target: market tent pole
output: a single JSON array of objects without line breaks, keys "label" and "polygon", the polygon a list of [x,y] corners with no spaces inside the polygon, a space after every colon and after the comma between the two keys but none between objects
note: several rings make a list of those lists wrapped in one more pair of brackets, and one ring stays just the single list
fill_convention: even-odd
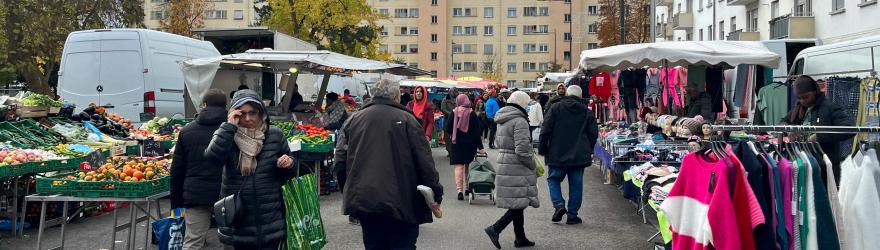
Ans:
[{"label": "market tent pole", "polygon": [[315,110],[318,111],[322,111],[321,105],[324,100],[324,96],[326,95],[328,85],[331,74],[329,73],[324,73],[323,78],[318,94],[315,104]]}]

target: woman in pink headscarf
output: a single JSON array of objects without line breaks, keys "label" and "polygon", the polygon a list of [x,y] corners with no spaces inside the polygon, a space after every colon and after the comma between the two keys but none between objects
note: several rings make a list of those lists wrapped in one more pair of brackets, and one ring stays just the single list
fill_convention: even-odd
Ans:
[{"label": "woman in pink headscarf", "polygon": [[446,119],[445,130],[446,134],[451,136],[452,148],[450,158],[450,164],[454,166],[456,189],[458,192],[458,199],[462,201],[467,190],[466,165],[473,161],[478,150],[485,155],[481,138],[481,128],[479,119],[471,107],[471,103],[468,97],[463,94],[459,94],[456,98],[456,107],[453,112],[453,119]]}]

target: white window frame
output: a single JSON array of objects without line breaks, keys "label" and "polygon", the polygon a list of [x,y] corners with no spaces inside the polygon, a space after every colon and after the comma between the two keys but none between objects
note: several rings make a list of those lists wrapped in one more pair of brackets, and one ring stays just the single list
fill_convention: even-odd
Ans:
[{"label": "white window frame", "polygon": [[494,26],[490,25],[486,25],[485,27],[484,25],[484,36],[494,36]]},{"label": "white window frame", "polygon": [[492,7],[484,7],[484,18],[494,18],[494,8]]},{"label": "white window frame", "polygon": [[494,53],[494,44],[484,44],[483,47],[483,54],[486,55],[493,55]]},{"label": "white window frame", "polygon": [[507,72],[510,73],[516,73],[517,71],[517,65],[518,64],[510,62],[512,63],[507,63]]},{"label": "white window frame", "polygon": [[509,25],[508,27],[507,25],[507,35],[510,36],[516,36],[517,34],[517,26],[513,25]]},{"label": "white window frame", "polygon": [[517,8],[513,7],[511,7],[507,9],[507,17],[510,18],[516,18],[517,16]]},{"label": "white window frame", "polygon": [[507,47],[507,54],[515,54],[517,50],[517,45],[515,44],[508,44]]}]

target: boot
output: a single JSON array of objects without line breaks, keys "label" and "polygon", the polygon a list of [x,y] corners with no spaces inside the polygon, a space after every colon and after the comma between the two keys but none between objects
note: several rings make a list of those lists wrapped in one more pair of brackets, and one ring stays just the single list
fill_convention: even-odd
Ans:
[{"label": "boot", "polygon": [[490,239],[492,243],[497,249],[501,249],[501,246],[499,240],[499,234],[500,233],[495,230],[494,226],[490,226],[484,229],[484,230]]},{"label": "boot", "polygon": [[517,248],[526,247],[530,247],[535,246],[535,242],[531,241],[526,238],[521,238],[523,239],[516,239],[514,243],[514,246]]}]

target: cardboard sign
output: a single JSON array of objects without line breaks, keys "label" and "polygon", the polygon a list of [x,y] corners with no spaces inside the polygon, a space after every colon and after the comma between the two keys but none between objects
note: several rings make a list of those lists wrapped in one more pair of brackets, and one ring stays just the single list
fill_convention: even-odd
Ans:
[{"label": "cardboard sign", "polygon": [[143,156],[146,157],[152,157],[163,156],[165,151],[164,149],[161,141],[147,140],[145,142],[144,140],[143,151]]},{"label": "cardboard sign", "polygon": [[100,150],[95,150],[87,156],[87,162],[88,162],[93,166],[98,166],[103,165],[106,161],[106,157],[102,151]]},{"label": "cardboard sign", "polygon": [[114,156],[124,155],[126,147],[121,145],[116,145],[118,146],[113,146],[111,149],[111,154]]}]

